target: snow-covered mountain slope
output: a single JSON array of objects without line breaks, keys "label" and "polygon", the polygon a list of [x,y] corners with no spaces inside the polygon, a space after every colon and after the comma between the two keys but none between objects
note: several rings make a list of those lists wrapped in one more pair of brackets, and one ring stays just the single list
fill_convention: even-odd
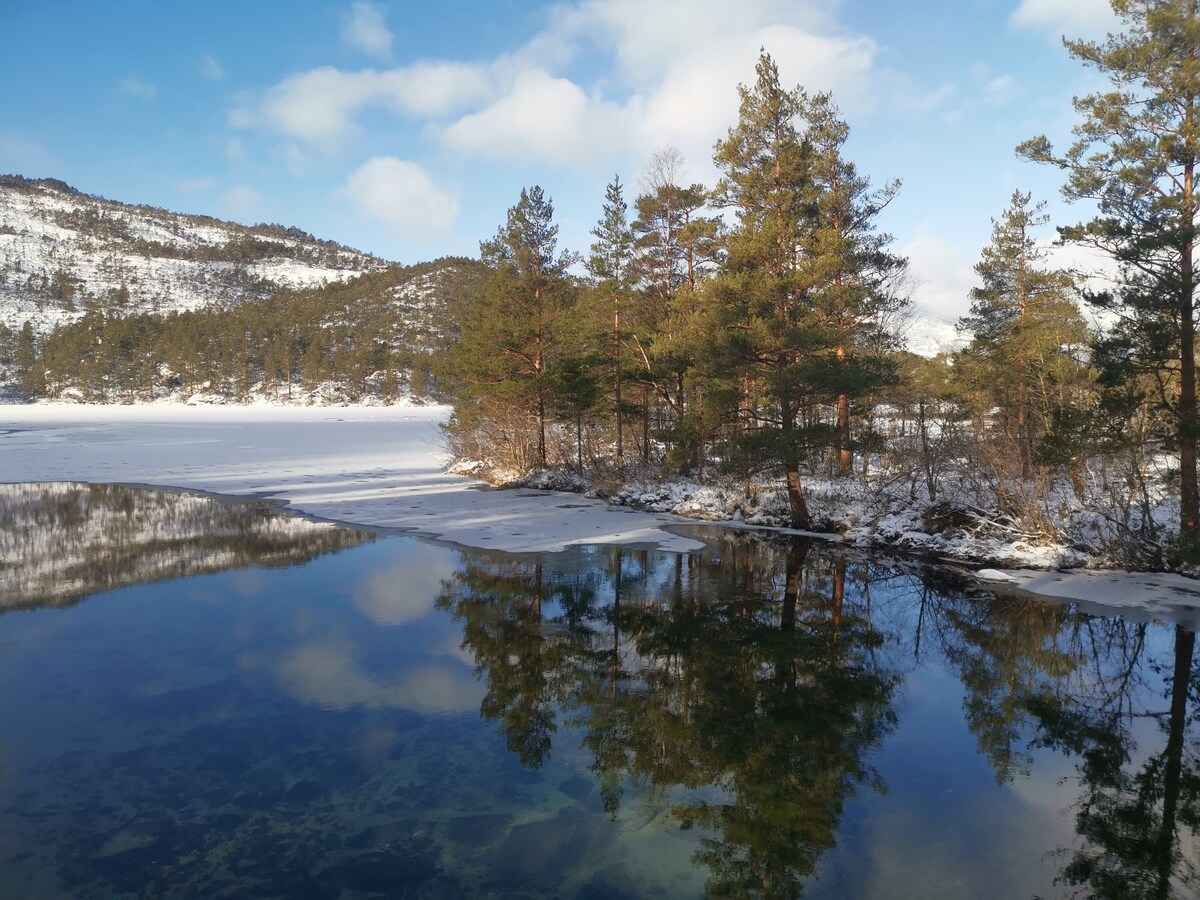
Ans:
[{"label": "snow-covered mountain slope", "polygon": [[315,287],[387,268],[386,261],[278,224],[246,226],[207,217],[181,214],[146,206],[134,206],[84,194],[57,180],[33,180],[11,175],[0,177],[0,323],[17,332],[29,320],[36,334],[44,334],[58,325],[81,317],[91,303],[108,313],[184,311],[215,303],[234,304],[251,297],[265,297],[284,289]]},{"label": "snow-covered mountain slope", "polygon": [[931,358],[943,353],[951,353],[960,349],[969,342],[968,336],[958,332],[954,323],[939,320],[920,312],[915,312],[905,324],[902,330],[907,349],[916,355]]}]

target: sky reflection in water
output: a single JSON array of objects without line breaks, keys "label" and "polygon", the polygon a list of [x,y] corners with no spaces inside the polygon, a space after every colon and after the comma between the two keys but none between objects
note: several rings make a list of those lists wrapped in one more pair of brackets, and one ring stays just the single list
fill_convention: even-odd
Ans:
[{"label": "sky reflection in water", "polygon": [[[729,534],[700,555],[606,549],[521,558],[351,532],[177,494],[126,497],[117,489],[39,486],[57,513],[39,517],[31,491],[0,514],[27,541],[43,526],[53,567],[71,575],[71,590],[46,590],[46,579],[22,580],[10,559],[0,624],[0,889],[5,897],[217,896],[614,897],[732,895],[843,897],[1187,896],[1195,891],[1197,796],[1194,635],[1181,629],[1088,618],[1037,600],[968,595],[945,577],[840,554],[825,545],[767,543]],[[152,546],[159,564],[105,593],[104,559],[144,559]],[[237,535],[260,555],[213,548],[213,533]],[[181,568],[180,560],[220,557],[238,568]],[[20,584],[37,582],[37,596],[19,596]]]}]

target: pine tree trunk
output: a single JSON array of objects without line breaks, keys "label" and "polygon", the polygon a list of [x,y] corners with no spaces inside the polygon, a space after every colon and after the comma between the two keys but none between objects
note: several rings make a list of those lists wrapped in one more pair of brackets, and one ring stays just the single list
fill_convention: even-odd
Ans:
[{"label": "pine tree trunk", "polygon": [[539,392],[537,400],[538,449],[538,458],[541,468],[545,468],[547,464],[546,449],[546,430],[545,407],[545,399],[543,394]]},{"label": "pine tree trunk", "polygon": [[1194,242],[1190,234],[1195,224],[1194,197],[1194,163],[1190,160],[1185,170],[1184,189],[1184,233],[1188,235],[1181,254],[1180,317],[1180,360],[1179,419],[1178,428],[1181,473],[1180,548],[1185,559],[1194,560],[1200,550],[1200,489],[1197,478],[1197,436],[1200,426],[1197,420],[1194,301]]},{"label": "pine tree trunk", "polygon": [[624,473],[623,438],[622,381],[620,326],[620,304],[619,295],[614,295],[614,370],[616,433],[616,457],[617,469],[619,473]]},{"label": "pine tree trunk", "polygon": [[853,462],[853,455],[851,447],[850,418],[848,396],[844,393],[838,395],[837,408],[837,425],[839,452],[839,461],[838,470],[840,475],[844,476],[851,473]]}]

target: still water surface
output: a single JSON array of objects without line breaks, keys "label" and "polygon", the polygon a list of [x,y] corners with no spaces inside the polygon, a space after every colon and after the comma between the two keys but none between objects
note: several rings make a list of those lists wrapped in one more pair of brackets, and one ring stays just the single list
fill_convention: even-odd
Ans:
[{"label": "still water surface", "polygon": [[1182,628],[1086,617],[1066,605],[967,591],[948,575],[805,543],[772,543],[737,534],[716,535],[706,552],[684,555],[607,548],[525,558],[458,549],[408,537],[382,537],[189,495],[78,485],[0,486],[0,895],[7,897],[924,897],[1195,896],[1200,802],[1193,633]]}]

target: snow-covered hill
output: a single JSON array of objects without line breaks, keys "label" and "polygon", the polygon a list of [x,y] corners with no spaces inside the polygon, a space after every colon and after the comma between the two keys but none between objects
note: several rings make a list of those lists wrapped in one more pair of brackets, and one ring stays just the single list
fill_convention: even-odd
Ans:
[{"label": "snow-covered hill", "polygon": [[29,321],[37,335],[47,333],[58,325],[81,317],[91,303],[108,313],[185,311],[214,303],[235,304],[247,298],[268,296],[285,288],[315,287],[388,267],[386,261],[278,224],[249,226],[143,206],[134,206],[84,194],[58,180],[33,180],[11,175],[0,177],[0,323],[17,332]]},{"label": "snow-covered hill", "polygon": [[903,333],[907,349],[917,355],[931,358],[943,353],[951,353],[960,349],[969,342],[967,337],[958,331],[954,323],[936,319],[918,311],[904,324]]}]

